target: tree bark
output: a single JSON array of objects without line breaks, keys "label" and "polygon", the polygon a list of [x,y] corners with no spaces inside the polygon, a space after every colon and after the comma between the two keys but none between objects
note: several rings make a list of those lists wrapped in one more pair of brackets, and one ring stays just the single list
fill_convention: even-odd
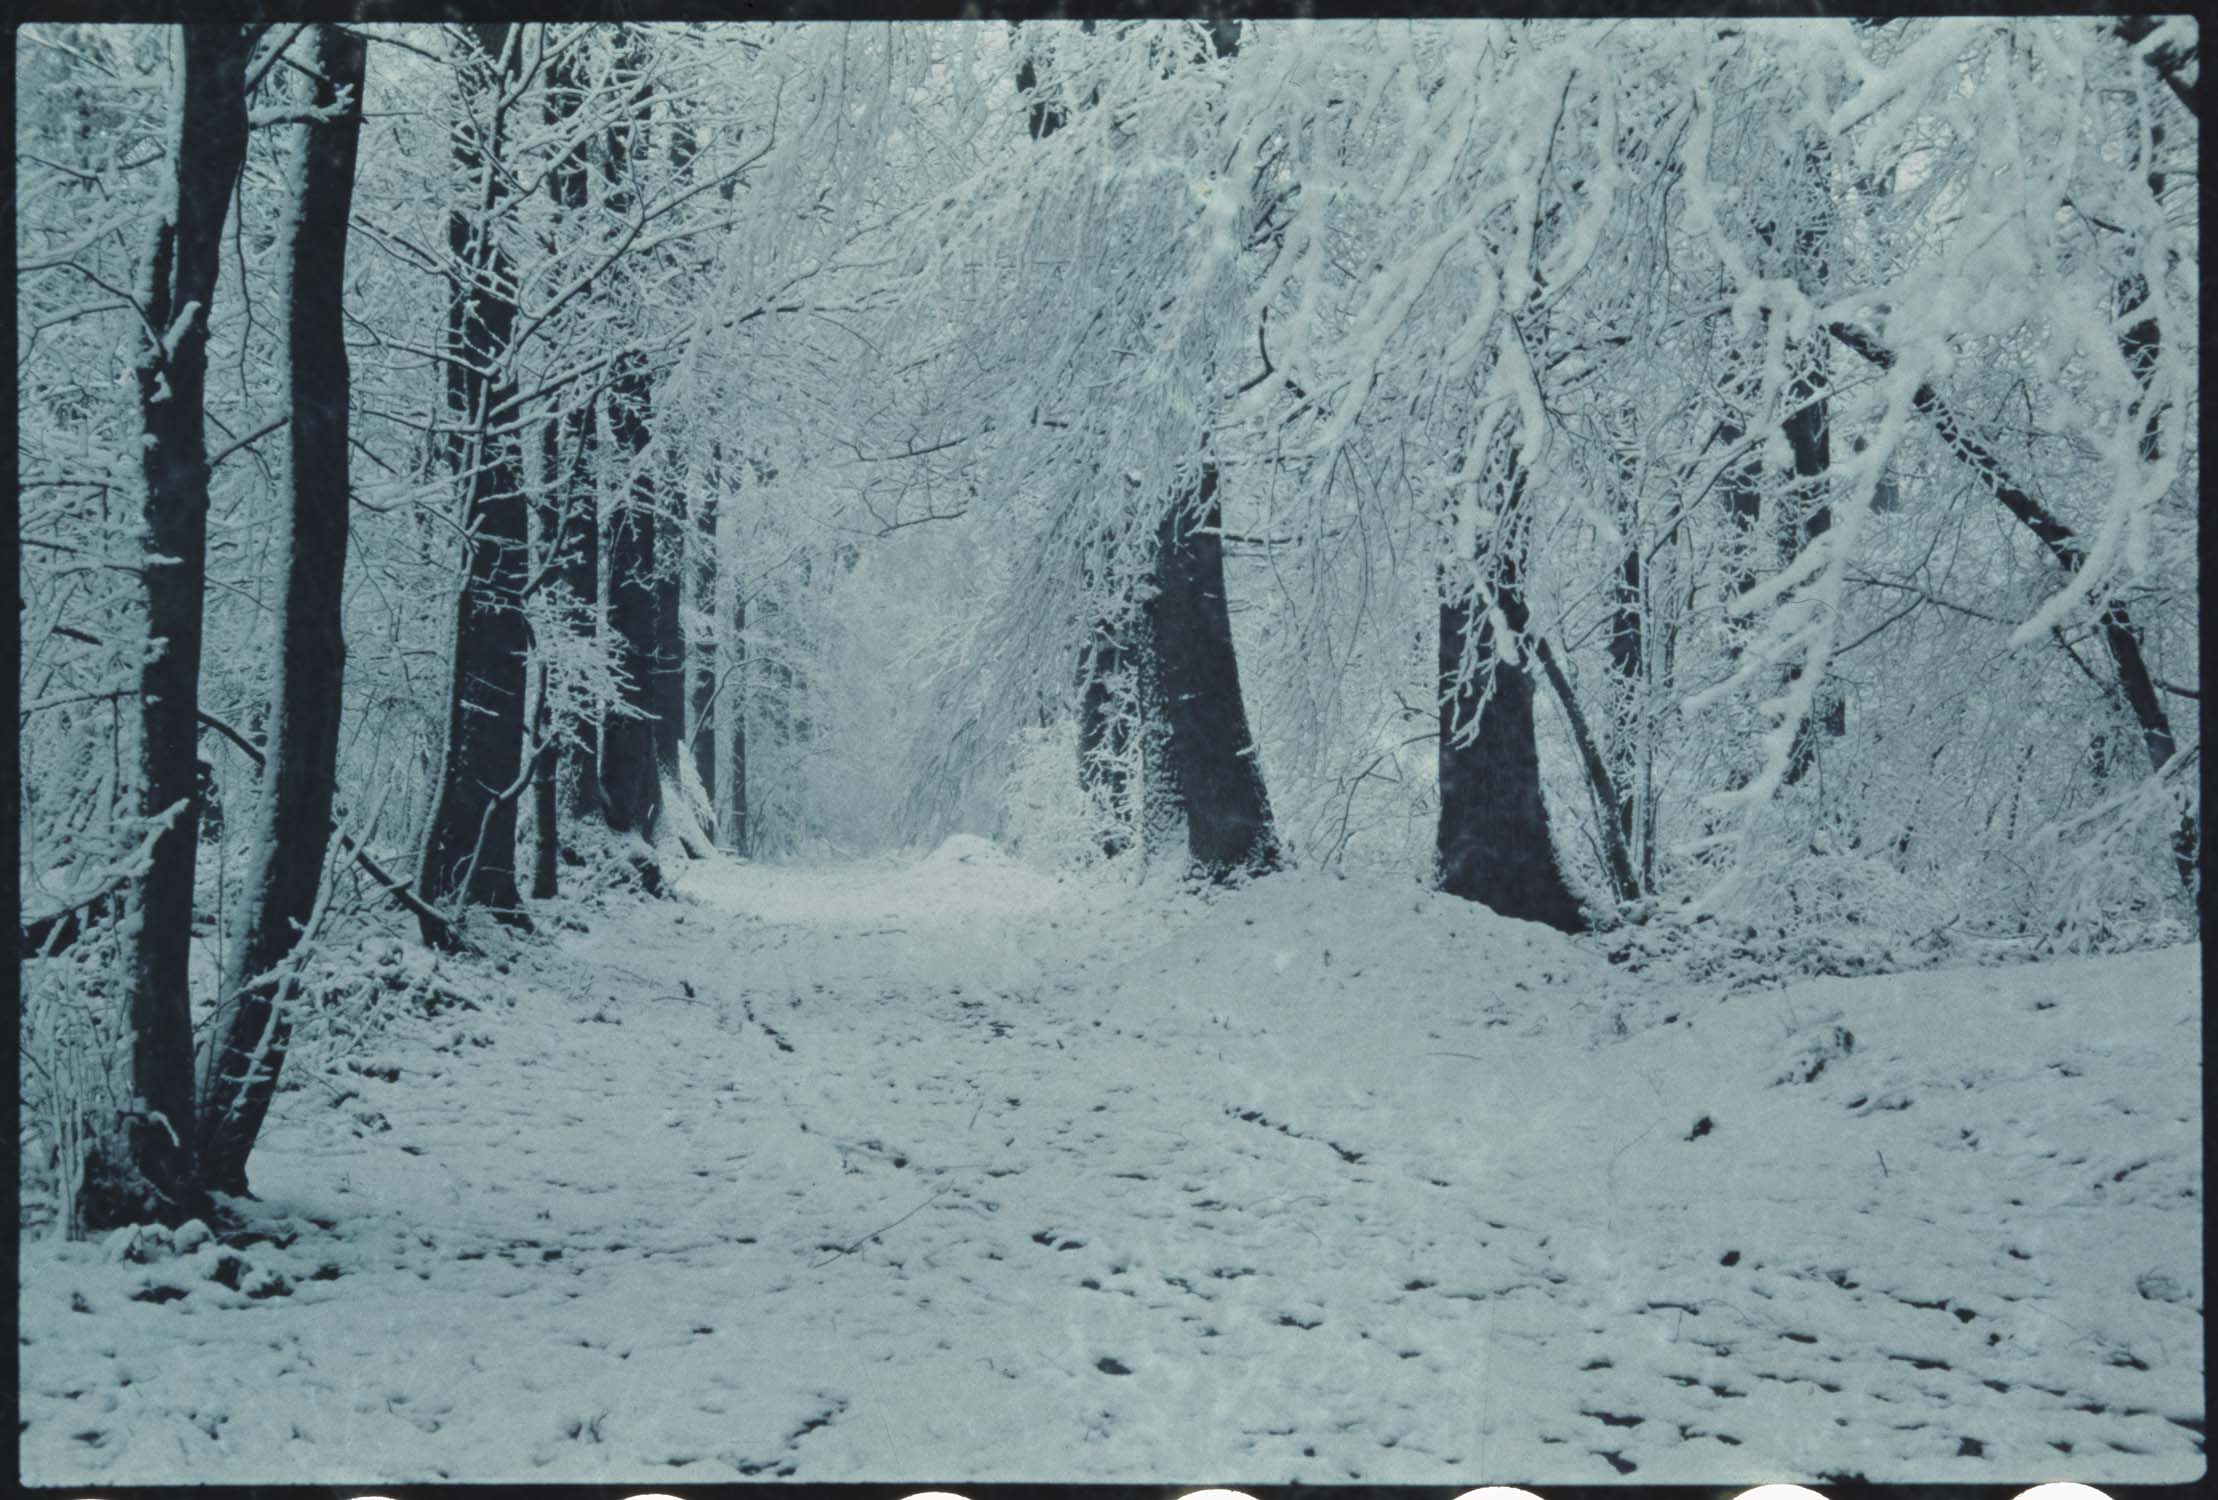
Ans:
[{"label": "tree bark", "polygon": [[690,690],[688,733],[693,747],[696,772],[713,813],[720,807],[717,782],[718,750],[714,719],[718,685],[718,660],[722,642],[723,611],[717,609],[719,586],[715,540],[718,501],[712,489],[697,498],[694,511],[696,552],[693,574],[696,613],[707,623],[701,638],[693,642],[689,658]]},{"label": "tree bark", "polygon": [[[636,834],[651,847],[662,813],[661,753],[665,741],[655,716],[667,699],[662,648],[665,623],[657,574],[663,548],[658,544],[657,488],[647,454],[650,439],[651,373],[643,356],[633,352],[618,360],[610,386],[610,426],[618,461],[626,466],[629,488],[609,528],[608,616],[625,682],[625,711],[610,718],[603,728],[601,780],[610,827],[619,832]],[[634,133],[644,125],[648,111],[648,87],[640,81],[629,104],[605,132],[601,160],[608,212],[620,220],[630,213],[638,151]],[[650,853],[635,853],[635,867],[650,893],[661,890],[661,872]],[[636,61],[638,38],[626,29],[615,38],[619,70]]]},{"label": "tree bark", "polygon": [[[1563,879],[1552,842],[1540,782],[1532,679],[1523,662],[1499,657],[1494,624],[1481,596],[1442,574],[1438,663],[1442,685],[1438,758],[1441,805],[1437,836],[1441,889],[1510,917],[1541,922],[1571,934],[1585,929],[1585,919]],[[1528,618],[1515,555],[1505,552],[1496,558],[1491,601],[1515,636],[1522,634]],[[1522,473],[1512,476],[1508,511],[1522,504],[1525,481]],[[1459,680],[1466,653],[1479,665],[1467,681]]]},{"label": "tree bark", "polygon": [[1265,872],[1278,868],[1280,857],[1270,806],[1247,722],[1226,604],[1216,466],[1204,463],[1196,490],[1168,508],[1158,531],[1155,590],[1144,606],[1150,654],[1159,677],[1171,779],[1186,822],[1189,855],[1213,880],[1224,881],[1241,872]]},{"label": "tree bark", "polygon": [[204,1181],[215,1191],[244,1194],[247,1164],[274,1090],[291,1028],[278,971],[307,932],[322,885],[332,829],[345,651],[341,619],[349,511],[349,370],[342,317],[348,226],[360,129],[366,42],[332,25],[316,25],[306,35],[304,62],[315,74],[313,105],[332,114],[302,127],[300,199],[286,250],[291,297],[286,317],[286,374],[290,401],[289,534],[254,862],[243,896],[244,912],[216,1020],[220,1043],[201,1094],[199,1150]]},{"label": "tree bark", "polygon": [[1592,734],[1573,688],[1544,637],[1529,637],[1532,653],[1539,661],[1569,725],[1589,781],[1597,811],[1604,866],[1618,900],[1629,903],[1638,900],[1642,890],[1634,872],[1624,825],[1630,820],[1614,815],[1613,810],[1629,806]]},{"label": "tree bark", "polygon": [[132,1087],[140,1113],[126,1122],[123,1160],[95,1159],[78,1202],[84,1227],[98,1229],[149,1217],[174,1225],[205,1211],[198,1163],[189,957],[199,810],[195,786],[209,470],[204,411],[209,309],[217,279],[224,217],[242,167],[247,131],[243,76],[251,42],[239,26],[182,27],[183,66],[174,195],[155,226],[145,281],[147,322],[135,372],[144,438],[141,459],[145,553],[142,570],[152,650],[139,675],[141,814],[165,823],[128,898],[137,919],[126,928]]},{"label": "tree bark", "polygon": [[612,716],[603,726],[601,780],[609,824],[613,829],[651,838],[660,815],[661,791],[656,762],[655,706],[658,683],[657,636],[660,616],[655,581],[657,524],[654,480],[640,460],[648,441],[646,422],[647,377],[643,361],[631,356],[625,362],[611,390],[611,425],[618,452],[635,467],[629,492],[611,524],[609,542],[609,624],[625,679],[624,698],[628,712]]},{"label": "tree bark", "polygon": [[656,775],[671,795],[677,792],[683,753],[688,680],[682,609],[685,562],[685,528],[675,522],[657,527],[656,560],[653,576],[654,634],[650,701],[654,715],[654,746]]},{"label": "tree bark", "polygon": [[1618,449],[1619,514],[1627,539],[1613,593],[1607,654],[1616,688],[1615,729],[1611,739],[1610,773],[1615,787],[1614,805],[1603,813],[1616,821],[1618,843],[1629,852],[1639,850],[1639,873],[1628,901],[1644,890],[1652,870],[1652,844],[1643,825],[1643,807],[1653,814],[1644,792],[1652,750],[1646,649],[1647,606],[1634,467],[1624,449]]},{"label": "tree bark", "polygon": [[735,578],[732,584],[732,623],[730,661],[731,680],[723,697],[731,728],[731,748],[724,771],[729,783],[730,818],[726,844],[736,856],[744,858],[751,856],[751,834],[749,808],[747,719],[749,702],[748,683],[748,649],[746,640],[747,604]]},{"label": "tree bark", "polygon": [[[1831,528],[1830,504],[1821,490],[1831,463],[1829,411],[1829,341],[1814,336],[1795,351],[1801,365],[1786,394],[1790,410],[1782,425],[1792,454],[1798,506],[1783,508],[1780,520],[1783,550],[1791,556]],[[1821,142],[1806,147],[1801,158],[1802,211],[1795,229],[1792,270],[1803,291],[1818,302],[1824,301],[1830,273],[1824,247],[1833,212],[1829,182],[1830,152]],[[1813,697],[1814,714],[1797,729],[1784,779],[1789,786],[1800,782],[1815,763],[1820,734],[1829,739],[1845,735],[1845,702],[1822,682]],[[1788,682],[1799,680],[1802,669],[1799,664],[1789,669]]]},{"label": "tree bark", "polygon": [[[600,627],[600,505],[593,467],[594,411],[590,399],[567,408],[561,419],[557,459],[548,466],[549,484],[558,488],[562,526],[555,543],[560,576],[583,611],[585,631],[596,634]],[[589,706],[562,754],[561,781],[570,813],[579,818],[606,819],[599,771],[600,714]],[[589,182],[585,140],[568,141],[547,179],[549,194],[556,207],[556,233],[565,237],[583,232],[578,218],[588,206]],[[580,49],[573,44],[549,62],[544,115],[548,124],[559,128],[574,119],[582,107],[584,84]]]},{"label": "tree bark", "polygon": [[551,899],[559,893],[559,862],[560,858],[558,772],[557,755],[553,740],[555,726],[551,705],[548,700],[549,669],[542,663],[537,674],[538,707],[534,718],[536,750],[531,771],[535,831],[531,896],[536,900]]},{"label": "tree bark", "polygon": [[[529,513],[512,440],[490,430],[490,412],[515,394],[505,366],[514,320],[514,272],[499,239],[496,212],[502,192],[500,118],[495,112],[484,137],[467,121],[457,124],[454,149],[459,178],[477,188],[476,210],[449,215],[450,244],[457,254],[461,282],[451,314],[450,417],[458,429],[453,450],[464,492],[468,535],[464,581],[458,596],[445,757],[419,872],[419,891],[430,905],[485,906],[499,919],[527,928],[516,880],[516,824],[521,785],[529,641],[521,597],[528,576]],[[510,25],[494,23],[466,27],[461,73],[482,98],[503,87],[516,59],[501,67]]]}]

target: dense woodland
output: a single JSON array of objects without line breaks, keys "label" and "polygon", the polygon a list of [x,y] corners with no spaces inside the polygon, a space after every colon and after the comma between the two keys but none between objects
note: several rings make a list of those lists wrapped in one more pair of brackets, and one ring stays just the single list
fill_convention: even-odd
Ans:
[{"label": "dense woodland", "polygon": [[2198,32],[2185,20],[2051,20],[30,26],[17,31],[18,812],[25,1164],[81,1230],[198,1217],[237,1193],[306,1000],[346,992],[353,938],[382,925],[461,958],[535,927],[534,905],[581,881],[663,890],[672,862],[731,856],[775,862],[987,834],[1035,861],[1238,882],[1287,866],[1397,871],[1640,962],[1728,952],[1843,973],[2193,937],[2200,889]]}]

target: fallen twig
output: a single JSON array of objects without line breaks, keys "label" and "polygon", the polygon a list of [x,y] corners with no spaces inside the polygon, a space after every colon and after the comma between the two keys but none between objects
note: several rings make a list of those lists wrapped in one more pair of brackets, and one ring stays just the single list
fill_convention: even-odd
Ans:
[{"label": "fallen twig", "polygon": [[811,1269],[819,1268],[838,1258],[853,1253],[882,1234],[920,1213],[945,1192],[945,1188],[934,1192],[926,1201],[895,1220],[883,1225],[844,1247],[837,1248],[821,1259],[810,1264]]}]

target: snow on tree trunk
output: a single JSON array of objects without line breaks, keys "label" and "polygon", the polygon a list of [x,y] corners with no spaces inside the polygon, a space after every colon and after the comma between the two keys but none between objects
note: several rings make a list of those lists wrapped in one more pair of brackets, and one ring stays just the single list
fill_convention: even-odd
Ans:
[{"label": "snow on tree trunk", "polygon": [[687,658],[682,617],[685,529],[674,522],[657,527],[652,587],[654,614],[649,702],[653,711],[655,764],[658,778],[675,794],[679,785],[687,700]]},{"label": "snow on tree trunk", "polygon": [[341,620],[349,509],[349,371],[342,316],[348,225],[360,128],[366,42],[335,26],[317,25],[306,36],[304,63],[315,72],[313,106],[331,114],[301,128],[296,209],[288,223],[285,383],[289,399],[289,530],[254,859],[216,1023],[220,1042],[201,1092],[199,1149],[204,1180],[214,1191],[244,1193],[247,1162],[269,1105],[289,1037],[283,964],[306,933],[317,904],[332,827],[345,649]]},{"label": "snow on tree trunk", "polygon": [[[562,524],[554,541],[560,577],[583,610],[587,633],[598,632],[601,601],[600,508],[592,461],[596,430],[592,400],[572,396],[561,417],[556,446],[562,457],[547,465],[547,477]],[[599,769],[600,714],[590,703],[560,753],[561,799],[574,817],[605,820]],[[547,190],[556,210],[551,232],[557,242],[583,234],[583,215],[590,202],[586,139],[560,137],[562,154],[547,173]],[[574,121],[583,103],[585,83],[581,48],[573,43],[548,60],[544,121],[558,129]]]},{"label": "snow on tree trunk", "polygon": [[1277,868],[1280,857],[1269,803],[1243,703],[1226,602],[1216,466],[1204,464],[1197,489],[1168,508],[1159,528],[1154,593],[1144,606],[1149,644],[1160,688],[1170,779],[1186,823],[1189,856],[1213,878],[1222,881],[1241,871],[1260,872]]},{"label": "snow on tree trunk", "polygon": [[[596,634],[602,628],[600,503],[591,458],[596,427],[589,407],[579,406],[566,413],[564,451],[571,456],[570,467],[558,480],[563,487],[562,530],[559,543],[563,579],[573,597],[584,606],[585,628]],[[598,708],[589,703],[576,730],[575,743],[566,745],[562,753],[568,807],[574,817],[607,820],[600,773],[601,717]]]},{"label": "snow on tree trunk", "polygon": [[746,639],[747,604],[735,576],[731,589],[732,626],[728,656],[729,686],[720,699],[719,711],[728,726],[729,753],[724,758],[724,825],[729,850],[744,859],[752,854],[748,780],[748,651]]},{"label": "snow on tree trunk", "polygon": [[146,319],[135,372],[144,437],[141,464],[146,556],[142,571],[150,652],[139,673],[139,767],[142,815],[162,825],[130,894],[126,921],[132,1085],[139,1114],[126,1123],[123,1162],[96,1153],[78,1209],[84,1226],[95,1230],[150,1217],[175,1225],[202,1212],[204,1201],[196,1150],[189,958],[199,810],[195,789],[209,470],[204,415],[209,310],[218,275],[225,211],[243,164],[247,131],[244,85],[248,37],[238,26],[184,27],[173,196],[155,225],[143,287]]},{"label": "snow on tree trunk", "polygon": [[532,886],[531,895],[534,900],[548,900],[559,893],[560,817],[557,754],[552,742],[555,729],[554,718],[548,698],[549,672],[542,664],[537,674],[537,705],[533,721],[535,742],[538,746],[532,766],[534,837]]},{"label": "snow on tree trunk", "polygon": [[[1822,488],[1832,461],[1828,407],[1830,340],[1818,332],[1797,347],[1799,367],[1787,392],[1788,412],[1782,424],[1792,455],[1796,489],[1794,503],[1781,509],[1782,550],[1790,557],[1831,528],[1832,514]],[[1830,151],[1818,142],[1804,149],[1795,185],[1800,189],[1800,221],[1795,227],[1791,269],[1804,294],[1823,302],[1828,281],[1827,230],[1834,216],[1829,186]],[[1819,731],[1828,739],[1845,735],[1845,701],[1836,690],[1820,685],[1817,713],[1797,730],[1784,780],[1788,785],[1799,783],[1816,761]],[[1801,676],[1800,664],[1789,668],[1789,683]],[[1767,244],[1772,236],[1768,226],[1762,231]]]},{"label": "snow on tree trunk", "polygon": [[690,700],[687,722],[698,777],[707,796],[712,813],[721,814],[723,800],[717,792],[717,739],[715,725],[715,701],[718,694],[718,660],[724,632],[723,613],[715,608],[719,595],[716,544],[718,505],[713,488],[706,488],[695,498],[695,551],[692,575],[694,616],[703,622],[702,633],[692,641],[688,657]]},{"label": "snow on tree trunk", "polygon": [[[502,145],[496,118],[493,131],[482,136],[472,122],[458,123],[454,136],[457,177],[475,189],[476,211],[450,214],[449,233],[460,283],[450,318],[452,341],[448,417],[458,428],[452,450],[465,497],[465,576],[458,596],[445,754],[419,871],[419,892],[433,906],[482,906],[513,925],[527,926],[515,878],[517,806],[522,791],[528,629],[520,602],[528,564],[529,511],[512,439],[494,430],[492,413],[515,394],[505,361],[515,320],[514,273],[495,226],[504,180],[499,163]],[[489,97],[519,60],[507,51],[507,23],[465,27],[463,78],[491,116]]]}]

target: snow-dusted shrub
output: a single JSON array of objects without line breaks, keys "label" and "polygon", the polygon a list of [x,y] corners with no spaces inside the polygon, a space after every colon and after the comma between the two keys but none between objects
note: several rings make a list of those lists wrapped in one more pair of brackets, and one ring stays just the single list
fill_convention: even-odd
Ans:
[{"label": "snow-dusted shrub", "polygon": [[1011,767],[1003,788],[1007,844],[1030,865],[1052,871],[1084,868],[1102,860],[1105,841],[1114,831],[1115,813],[1087,795],[1078,782],[1077,721],[1066,715],[1047,726],[1025,726],[1011,738]]},{"label": "snow-dusted shrub", "polygon": [[[2192,940],[2194,931],[2171,858],[2172,843],[2184,813],[2192,809],[2192,770],[2178,770],[2193,757],[2175,758],[2175,775],[2141,778],[2081,814],[2043,826],[2030,839],[2037,858],[2031,907],[2041,920],[2037,938],[2043,950],[2081,952],[2117,951]],[[2202,831],[2198,815],[2193,826],[2198,847]]]},{"label": "snow-dusted shrub", "polygon": [[27,959],[19,967],[19,1211],[23,1228],[50,1227],[59,1233],[73,1233],[88,1160],[120,1158],[120,1142],[98,1142],[93,1134],[119,1119],[131,1096],[126,1027],[119,993],[110,976],[121,972],[119,931],[114,923],[89,924],[77,941],[58,954]]},{"label": "snow-dusted shrub", "polygon": [[1761,878],[1746,881],[1722,909],[1684,921],[1668,911],[1637,914],[1643,918],[1608,933],[1602,939],[1608,958],[1629,968],[1696,982],[1721,982],[1731,989],[1773,984],[1803,976],[1876,974],[1930,967],[1959,953],[1951,933],[1962,926],[1965,916],[1949,892],[1912,879],[1883,859],[1853,852],[1804,851],[1766,861]]}]

